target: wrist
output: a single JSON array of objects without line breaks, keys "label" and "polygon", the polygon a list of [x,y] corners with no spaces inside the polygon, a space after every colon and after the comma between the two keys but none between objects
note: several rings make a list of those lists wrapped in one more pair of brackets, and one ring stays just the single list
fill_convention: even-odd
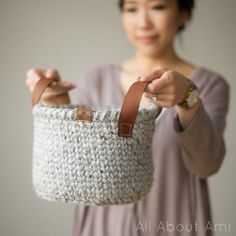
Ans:
[{"label": "wrist", "polygon": [[187,89],[183,97],[183,100],[179,103],[177,104],[178,106],[187,110],[192,109],[199,101],[199,95],[200,95],[198,87],[192,81],[188,79],[186,79],[188,86],[187,84]]},{"label": "wrist", "polygon": [[191,123],[198,112],[200,108],[201,103],[201,99],[199,98],[196,104],[190,109],[186,109],[180,106],[177,106],[177,113],[179,118],[180,124],[180,128],[181,126],[182,131],[188,127],[190,123]]},{"label": "wrist", "polygon": [[201,101],[200,97],[199,97],[196,102],[191,108],[187,108],[180,104],[176,104],[177,109],[183,111],[187,111],[185,112],[190,111],[197,109],[198,106],[199,108],[199,106],[201,102]]}]

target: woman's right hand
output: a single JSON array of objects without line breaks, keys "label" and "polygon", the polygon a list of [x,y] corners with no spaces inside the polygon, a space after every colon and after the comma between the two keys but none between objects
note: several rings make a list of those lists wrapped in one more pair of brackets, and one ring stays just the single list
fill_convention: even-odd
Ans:
[{"label": "woman's right hand", "polygon": [[61,80],[59,73],[57,70],[51,68],[47,70],[39,69],[32,68],[27,71],[26,76],[27,77],[25,82],[29,89],[31,93],[32,93],[34,89],[37,82],[42,78],[52,78],[56,80],[56,81],[52,83],[49,87],[47,87],[40,100],[45,104],[54,104],[59,105],[70,104],[70,100],[68,92],[76,87],[76,85],[70,82]]}]

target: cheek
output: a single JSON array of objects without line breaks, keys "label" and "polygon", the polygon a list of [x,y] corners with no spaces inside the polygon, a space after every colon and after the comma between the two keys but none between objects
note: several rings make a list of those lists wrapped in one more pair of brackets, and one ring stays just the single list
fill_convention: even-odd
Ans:
[{"label": "cheek", "polygon": [[128,38],[132,40],[134,33],[135,24],[135,20],[130,18],[127,16],[123,16],[122,21],[123,27],[126,33]]},{"label": "cheek", "polygon": [[176,34],[178,28],[177,23],[177,16],[174,14],[170,12],[168,13],[157,16],[154,22],[156,22],[156,27],[160,33],[163,33],[163,36],[172,36]]}]

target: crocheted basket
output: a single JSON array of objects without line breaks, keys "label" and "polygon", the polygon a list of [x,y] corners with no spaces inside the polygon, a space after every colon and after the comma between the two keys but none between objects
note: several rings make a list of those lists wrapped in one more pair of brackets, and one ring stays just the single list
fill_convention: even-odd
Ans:
[{"label": "crocheted basket", "polygon": [[46,106],[38,102],[43,92],[54,80],[43,78],[37,83],[32,95],[34,125],[33,148],[33,170],[32,168],[34,190],[38,196],[46,200],[75,203],[80,203],[84,205],[100,205],[123,204],[135,202],[144,196],[150,191],[153,179],[152,140],[156,117],[160,114],[161,109],[154,105],[139,108],[140,101],[145,88],[150,82],[137,81],[130,88],[126,95],[121,108],[117,107],[89,107],[72,105],[54,106]]}]

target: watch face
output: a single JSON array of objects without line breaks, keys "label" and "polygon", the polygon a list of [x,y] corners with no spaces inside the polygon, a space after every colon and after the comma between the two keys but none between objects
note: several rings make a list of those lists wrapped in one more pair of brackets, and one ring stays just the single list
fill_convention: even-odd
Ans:
[{"label": "watch face", "polygon": [[199,93],[198,89],[196,89],[194,90],[190,93],[188,98],[187,101],[189,107],[191,107],[197,102],[199,97]]}]

